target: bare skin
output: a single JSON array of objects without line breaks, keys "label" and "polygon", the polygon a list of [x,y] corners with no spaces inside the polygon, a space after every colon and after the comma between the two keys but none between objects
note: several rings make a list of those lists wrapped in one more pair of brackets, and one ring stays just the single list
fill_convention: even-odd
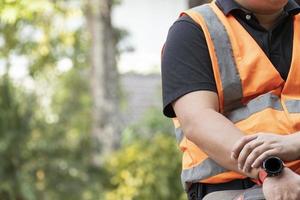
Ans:
[{"label": "bare skin", "polygon": [[[265,159],[270,156],[276,156],[280,158],[285,161],[292,161],[300,159],[300,133],[297,133],[289,135],[277,135],[269,133],[260,133],[255,135],[249,136],[245,136],[238,141],[234,146],[232,155],[233,159],[237,160],[238,162],[239,169],[246,173],[253,168],[260,166]],[[263,191],[265,196],[267,200],[296,200],[300,199],[300,176],[289,169],[285,168],[283,173],[278,177],[271,177],[267,178],[263,184]]]},{"label": "bare skin", "polygon": [[285,5],[288,3],[288,0],[238,0],[234,0],[246,9],[253,13],[259,21],[260,25],[267,29],[267,30],[273,27],[276,22],[278,18],[281,14]]},{"label": "bare skin", "polygon": [[285,168],[283,172],[280,176],[276,177],[270,177],[266,179],[263,185],[263,192],[266,199],[267,200],[299,200],[300,198],[300,176],[294,173],[294,172],[287,168]]},{"label": "bare skin", "polygon": [[237,160],[229,159],[232,151],[232,146],[241,139],[245,135],[241,131],[234,126],[234,124],[221,114],[219,112],[219,105],[217,93],[206,91],[196,91],[183,96],[173,103],[174,110],[181,124],[181,126],[186,137],[193,142],[219,164],[227,169],[232,170],[253,178],[257,178],[258,173],[258,169],[253,169],[246,173],[238,169]]},{"label": "bare skin", "polygon": [[282,10],[283,10],[284,6],[288,3],[288,0],[263,0],[265,1],[257,0],[235,0],[235,1],[246,9],[249,10],[255,14],[261,14],[264,16],[272,16],[278,12]]},{"label": "bare skin", "polygon": [[232,153],[232,158],[236,159],[241,170],[245,171],[245,172],[249,171],[252,167],[256,168],[262,165],[263,161],[270,156],[276,156],[280,158],[285,161],[292,161],[300,159],[300,133],[298,133],[287,135],[278,135],[270,133],[260,133],[255,135],[245,136],[242,138],[234,145]]}]

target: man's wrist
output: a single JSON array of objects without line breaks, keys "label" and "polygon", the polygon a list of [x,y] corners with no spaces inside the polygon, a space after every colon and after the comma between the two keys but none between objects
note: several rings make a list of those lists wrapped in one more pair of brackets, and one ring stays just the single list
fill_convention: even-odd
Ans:
[{"label": "man's wrist", "polygon": [[297,132],[291,135],[292,137],[292,135],[294,136],[293,141],[297,142],[295,143],[297,144],[293,145],[295,147],[294,151],[296,155],[298,161],[300,158],[300,131],[298,132]]},{"label": "man's wrist", "polygon": [[283,162],[280,158],[275,156],[271,156],[263,161],[263,169],[266,171],[267,175],[271,177],[280,175],[282,172],[284,167],[284,163]]},{"label": "man's wrist", "polygon": [[262,185],[268,176],[267,172],[263,169],[260,169],[258,175],[258,184],[261,185]]},{"label": "man's wrist", "polygon": [[300,160],[300,131],[292,134],[287,135],[283,136],[287,138],[287,140],[289,151],[289,156],[288,161]]},{"label": "man's wrist", "polygon": [[253,180],[257,180],[258,178],[260,168],[252,168],[249,173],[246,173],[242,171],[240,171],[240,173],[245,175]]},{"label": "man's wrist", "polygon": [[280,158],[276,157],[272,156],[274,157],[270,157],[263,161],[262,168],[259,169],[258,176],[258,184],[261,185],[263,184],[267,177],[276,177],[280,175],[284,169],[284,164],[283,162]]}]

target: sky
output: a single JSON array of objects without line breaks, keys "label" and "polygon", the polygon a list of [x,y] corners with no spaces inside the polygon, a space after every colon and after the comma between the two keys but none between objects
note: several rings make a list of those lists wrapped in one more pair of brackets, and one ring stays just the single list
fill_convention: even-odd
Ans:
[{"label": "sky", "polygon": [[168,30],[174,21],[178,18],[179,14],[187,8],[187,1],[185,0],[122,0],[121,5],[115,7],[112,17],[115,26],[125,29],[129,32],[129,37],[123,41],[123,46],[133,46],[135,50],[134,52],[123,53],[120,58],[118,64],[120,73],[123,73],[132,71],[140,73],[147,73],[160,72],[160,57],[161,49],[167,36]]}]

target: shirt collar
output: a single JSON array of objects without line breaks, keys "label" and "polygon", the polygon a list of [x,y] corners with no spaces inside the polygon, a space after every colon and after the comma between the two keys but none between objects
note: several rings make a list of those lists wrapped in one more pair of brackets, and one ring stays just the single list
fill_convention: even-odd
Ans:
[{"label": "shirt collar", "polygon": [[[232,11],[237,10],[241,10],[244,8],[235,1],[233,0],[216,0],[216,3],[218,6],[223,12],[226,15],[230,14]],[[295,15],[299,13],[300,11],[300,6],[293,0],[289,0],[284,9],[287,13],[291,15]]]}]

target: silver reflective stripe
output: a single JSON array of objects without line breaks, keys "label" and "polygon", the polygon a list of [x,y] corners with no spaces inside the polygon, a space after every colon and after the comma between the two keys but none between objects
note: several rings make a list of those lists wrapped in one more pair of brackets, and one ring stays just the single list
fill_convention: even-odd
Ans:
[{"label": "silver reflective stripe", "polygon": [[289,113],[300,113],[300,100],[287,100],[286,99],[285,104]]},{"label": "silver reflective stripe", "polygon": [[214,46],[218,62],[223,90],[224,98],[224,108],[225,112],[231,111],[231,110],[240,106],[241,104],[241,100],[243,97],[242,86],[240,76],[236,66],[231,43],[227,32],[224,26],[212,9],[209,5],[202,5],[204,6],[199,6],[193,9],[195,11],[199,13],[204,18]]},{"label": "silver reflective stripe", "polygon": [[180,128],[176,128],[175,131],[176,139],[178,144],[180,144],[180,143],[183,139],[184,138],[184,134],[181,128],[179,127]]},{"label": "silver reflective stripe", "polygon": [[216,163],[216,162],[209,158],[208,158],[202,162],[198,165],[189,169],[184,169],[181,174],[181,179],[182,183],[185,187],[185,189],[188,189],[187,186],[189,183],[193,183],[198,182],[207,178],[217,175],[221,173],[227,172],[229,171],[225,169]]},{"label": "silver reflective stripe", "polygon": [[273,94],[269,93],[257,97],[249,102],[248,103],[248,104],[231,112],[225,115],[229,119],[234,123],[241,121],[246,119],[252,115],[265,109],[270,108],[281,111],[283,111],[283,109],[279,97]]},{"label": "silver reflective stripe", "polygon": [[246,190],[243,195],[243,200],[265,200],[264,193],[263,195],[262,187],[257,185],[253,187]]}]

